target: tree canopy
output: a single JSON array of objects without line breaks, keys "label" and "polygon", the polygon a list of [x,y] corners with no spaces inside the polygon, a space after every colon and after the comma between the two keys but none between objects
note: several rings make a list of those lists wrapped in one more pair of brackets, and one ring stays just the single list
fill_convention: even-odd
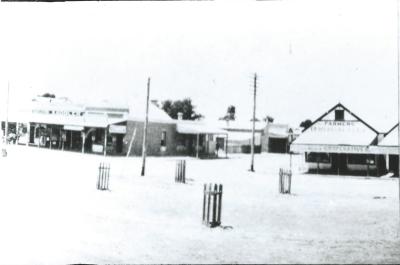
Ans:
[{"label": "tree canopy", "polygon": [[170,100],[166,100],[161,103],[162,107],[161,107],[171,118],[176,119],[178,118],[178,113],[181,112],[182,114],[182,119],[185,120],[196,120],[200,119],[205,116],[201,115],[203,114],[198,113],[195,111],[195,107],[192,103],[191,99],[189,98],[185,98],[182,100],[178,100],[174,101]]},{"label": "tree canopy", "polygon": [[45,94],[41,95],[41,97],[54,98],[56,97],[55,94],[47,93],[43,93]]},{"label": "tree canopy", "polygon": [[264,122],[273,123],[274,119],[272,116],[266,115],[263,119]]},{"label": "tree canopy", "polygon": [[235,106],[231,105],[227,107],[227,113],[222,117],[218,119],[220,120],[224,120],[229,121],[233,120],[233,122],[236,118],[235,113],[236,115],[236,110]]},{"label": "tree canopy", "polygon": [[303,127],[305,129],[309,128],[312,124],[312,121],[309,119],[307,119],[305,120],[300,123],[300,127]]}]

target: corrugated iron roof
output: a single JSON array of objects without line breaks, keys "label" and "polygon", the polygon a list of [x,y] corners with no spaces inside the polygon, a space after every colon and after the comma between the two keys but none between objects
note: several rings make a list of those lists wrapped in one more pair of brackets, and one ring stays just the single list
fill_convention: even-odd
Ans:
[{"label": "corrugated iron roof", "polygon": [[398,144],[398,125],[394,127],[393,127],[391,131],[378,143],[378,146],[397,146]]},{"label": "corrugated iron roof", "polygon": [[185,134],[227,134],[227,131],[211,125],[203,123],[204,122],[198,121],[177,120],[176,119],[177,131],[178,133]]}]

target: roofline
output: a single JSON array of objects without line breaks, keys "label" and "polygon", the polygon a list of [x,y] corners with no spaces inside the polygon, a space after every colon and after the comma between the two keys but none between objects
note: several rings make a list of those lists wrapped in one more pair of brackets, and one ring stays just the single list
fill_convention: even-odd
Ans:
[{"label": "roofline", "polygon": [[357,119],[365,125],[370,129],[374,131],[377,134],[379,134],[379,132],[371,126],[358,116],[352,112],[342,104],[339,102],[318,118],[313,122],[312,123],[309,127],[303,130],[302,133],[306,131],[306,130],[310,128],[316,123],[321,120],[330,113],[336,108],[340,106],[341,107],[356,118]]},{"label": "roofline", "polygon": [[389,131],[384,134],[384,138],[385,137],[389,134],[397,127],[399,123],[396,123]]}]

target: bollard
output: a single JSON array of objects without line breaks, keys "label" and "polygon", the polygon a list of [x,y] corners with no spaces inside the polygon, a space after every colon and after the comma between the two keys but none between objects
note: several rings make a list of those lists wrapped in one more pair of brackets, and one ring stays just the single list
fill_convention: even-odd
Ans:
[{"label": "bollard", "polygon": [[202,213],[203,224],[209,227],[216,227],[221,225],[222,200],[223,186],[221,183],[220,185],[214,184],[215,185],[209,184],[207,190],[207,184],[204,184],[203,197],[203,215]]},{"label": "bollard", "polygon": [[175,182],[182,183],[186,183],[186,161],[184,160],[178,160],[176,164],[175,178]]},{"label": "bollard", "polygon": [[292,174],[291,170],[285,170],[281,168],[279,170],[279,192],[282,194],[290,194],[291,192],[291,182]]},{"label": "bollard", "polygon": [[99,168],[99,172],[97,182],[97,189],[100,190],[109,190],[109,184],[110,168],[110,164],[100,163]]}]

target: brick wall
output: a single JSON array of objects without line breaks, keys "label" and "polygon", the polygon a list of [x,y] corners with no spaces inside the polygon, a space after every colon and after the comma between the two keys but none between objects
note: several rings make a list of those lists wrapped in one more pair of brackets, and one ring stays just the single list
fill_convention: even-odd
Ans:
[{"label": "brick wall", "polygon": [[[168,155],[176,155],[176,124],[158,123],[150,122],[148,123],[147,140],[147,154],[151,156]],[[127,131],[123,141],[124,145],[123,148],[123,152],[126,154],[128,150],[134,129],[136,128],[136,135],[134,141],[132,145],[131,155],[140,156],[142,153],[142,148],[144,131],[144,122],[128,121],[127,124]],[[166,131],[166,151],[164,152],[161,151],[161,139],[163,131]]]}]

